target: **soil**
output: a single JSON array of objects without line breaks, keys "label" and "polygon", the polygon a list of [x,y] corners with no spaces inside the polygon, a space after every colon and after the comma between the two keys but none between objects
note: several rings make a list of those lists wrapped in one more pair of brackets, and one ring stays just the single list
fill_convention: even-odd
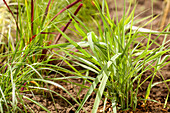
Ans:
[{"label": "soil", "polygon": [[[137,107],[136,112],[131,109],[126,111],[118,110],[118,113],[148,113],[153,113],[170,112],[170,104],[169,99],[168,97],[167,107],[164,108],[165,99],[166,99],[168,92],[167,86],[163,83],[157,85],[152,88],[151,93],[148,99],[152,99],[158,101],[159,103],[151,101],[147,101],[145,105],[144,102],[140,100]],[[66,101],[57,95],[53,93],[53,97],[55,101],[55,108],[51,97],[49,93],[44,93],[44,95],[38,92],[35,92],[35,96],[34,97],[30,95],[29,97],[35,100],[45,106],[49,110],[53,113],[73,113],[75,112],[74,107],[77,108],[78,106],[72,98],[64,91],[57,87],[51,86],[49,86],[51,90],[52,90],[58,93],[64,97],[70,102],[71,102],[73,106],[69,105]],[[154,16],[159,15],[161,15],[159,17],[152,22],[152,29],[154,30],[158,30],[159,32],[160,25],[162,20],[163,12],[165,5],[163,0],[157,0],[153,2],[153,12]],[[136,15],[148,9],[150,9],[149,10],[138,16],[137,19],[142,18],[143,18],[152,14],[152,5],[151,0],[136,0],[138,1],[138,5],[135,13]],[[83,98],[87,91],[88,90],[84,88],[80,94],[78,94],[80,87],[77,86],[70,83],[60,82],[62,81],[57,81],[57,83],[61,85],[68,90],[70,94],[78,100]],[[89,113],[90,113],[92,109],[95,97],[95,93],[93,93],[85,104],[83,109]],[[162,76],[165,80],[170,79],[170,64],[167,64],[161,71]],[[144,98],[146,90],[151,79],[148,79],[145,84],[144,83],[139,91],[138,97]],[[30,106],[34,112],[39,113],[45,113],[45,111],[33,103],[29,101],[26,101]],[[125,0],[117,0],[118,8],[118,14],[119,18],[122,16],[123,12],[123,1]],[[109,7],[112,15],[114,14],[116,16],[114,5],[114,0],[108,0]],[[112,103],[108,102],[107,103],[105,111],[107,113],[111,113],[111,104]],[[141,81],[145,79],[150,75],[153,73],[149,71],[145,73],[144,73]],[[102,113],[103,112],[102,107],[103,109],[103,101],[101,101],[99,106],[98,113]],[[154,83],[160,81],[162,81],[162,77],[157,75],[154,79]],[[166,18],[165,25],[167,25],[170,17],[170,12]],[[71,82],[82,83],[81,79],[76,80],[72,79]],[[160,45],[164,37],[160,37],[157,41]],[[50,77],[54,76],[59,77],[59,75],[56,75],[52,74],[48,76]],[[143,23],[139,23],[139,26],[140,25],[147,22],[149,20],[145,20]],[[168,87],[170,88],[170,82],[167,82]],[[150,24],[145,27],[146,28],[150,28]],[[153,39],[157,36],[153,35],[152,37]],[[170,40],[170,36],[169,35],[167,40]],[[79,113],[83,113],[84,111],[83,110]],[[48,97],[49,98],[44,98],[43,96]],[[89,84],[85,84],[89,86],[91,85]],[[127,7],[128,5],[130,3],[127,3]]]}]

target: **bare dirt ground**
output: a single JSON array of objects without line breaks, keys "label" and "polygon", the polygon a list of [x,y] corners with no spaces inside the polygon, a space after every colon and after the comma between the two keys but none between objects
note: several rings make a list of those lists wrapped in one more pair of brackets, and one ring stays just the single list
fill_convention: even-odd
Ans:
[{"label": "bare dirt ground", "polygon": [[[149,113],[153,113],[170,112],[170,108],[169,97],[168,100],[167,106],[169,106],[169,107],[163,108],[163,104],[168,93],[168,89],[164,83],[162,83],[152,88],[151,93],[149,98],[158,101],[159,103],[148,101],[145,107],[143,102],[139,100],[138,105],[136,111],[132,111],[131,109],[127,111],[118,110],[118,113],[139,113],[144,112]],[[55,102],[55,108],[51,97],[49,93],[46,93],[46,94],[48,98],[44,99],[42,95],[38,93],[35,97],[30,97],[40,103],[47,107],[52,113],[56,113],[56,111],[59,113],[74,113],[75,111],[72,106],[67,103],[67,102],[57,95],[53,95]],[[155,30],[160,30],[160,26],[162,21],[163,21],[163,12],[166,6],[166,5],[163,0],[157,0],[153,2],[153,12],[154,16],[159,15],[160,15],[157,19],[152,22],[152,29]],[[136,0],[138,1],[138,5],[136,9],[136,15],[142,12],[143,11],[147,11],[137,17],[137,19],[142,18],[148,16],[152,14],[152,7],[151,0]],[[69,83],[61,82],[57,82],[64,87],[78,100],[83,98],[87,91],[87,89],[83,89],[81,93],[79,95],[79,99],[77,96],[80,87],[77,86]],[[62,90],[56,87],[52,86],[49,88],[60,94],[71,102],[76,109],[78,106],[68,94]],[[91,112],[93,105],[95,97],[95,94],[93,94],[84,106],[84,110],[85,110],[89,113]],[[161,72],[165,80],[170,78],[170,64],[169,64],[163,68]],[[139,97],[143,97],[145,96],[145,92],[151,79],[148,79],[145,84],[143,84],[139,92]],[[45,113],[42,109],[31,102],[28,101],[28,103],[33,110],[37,113]],[[118,8],[118,14],[120,18],[123,13],[123,0],[117,0]],[[108,2],[112,16],[115,13],[114,0],[108,0]],[[105,111],[107,113],[111,113],[111,106],[110,102],[107,102],[107,105]],[[152,72],[148,71],[148,72],[144,73],[142,80],[143,78],[143,80],[147,78]],[[170,13],[169,12],[165,20],[165,25],[169,24]],[[156,78],[155,76],[154,82],[162,81],[162,80],[161,76],[157,76]],[[102,109],[102,104],[103,102],[101,101],[98,111],[98,113],[103,112]],[[82,83],[82,80],[70,80],[70,81],[78,83]],[[161,37],[156,41],[161,44],[163,37]],[[146,28],[150,28],[150,24],[145,27]],[[170,84],[168,81],[167,83],[169,88],[170,88]],[[152,37],[153,39],[157,36],[153,35]],[[148,21],[149,20],[147,20],[142,23],[139,24],[142,24]],[[169,35],[167,40],[170,40],[170,36]],[[59,77],[59,74],[54,76]],[[83,113],[83,111],[80,112]],[[127,5],[128,7],[128,2]],[[50,75],[53,76],[55,75]],[[89,85],[91,84],[86,84]]]}]

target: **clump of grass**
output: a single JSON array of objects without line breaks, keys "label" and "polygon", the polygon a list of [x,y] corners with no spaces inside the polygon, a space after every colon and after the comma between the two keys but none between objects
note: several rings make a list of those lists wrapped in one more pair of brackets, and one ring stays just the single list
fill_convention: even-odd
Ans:
[{"label": "clump of grass", "polygon": [[[95,101],[93,106],[92,113],[96,113],[98,109],[99,104],[103,96],[105,97],[103,108],[103,112],[104,112],[107,100],[112,102],[112,109],[114,113],[116,113],[118,109],[126,110],[131,108],[134,110],[136,109],[138,100],[137,94],[139,89],[144,82],[149,78],[151,78],[144,100],[146,101],[148,99],[152,85],[154,77],[160,72],[160,69],[170,62],[169,60],[167,63],[167,60],[170,56],[166,54],[170,52],[169,45],[169,41],[167,41],[167,35],[165,35],[163,43],[156,48],[150,49],[153,44],[157,44],[156,41],[160,36],[162,34],[169,34],[164,30],[169,29],[169,25],[161,32],[151,32],[150,30],[146,31],[140,31],[140,28],[133,30],[135,27],[133,26],[137,21],[134,20],[135,7],[129,15],[130,7],[129,7],[127,12],[125,12],[126,7],[124,3],[124,11],[122,19],[119,22],[117,17],[116,19],[116,23],[114,23],[114,18],[111,19],[108,6],[106,0],[103,0],[101,9],[97,0],[94,2],[100,14],[103,25],[97,24],[99,31],[99,37],[94,32],[90,32],[85,36],[83,41],[75,43],[70,38],[60,31],[63,35],[77,50],[76,52],[65,50],[66,54],[71,57],[71,60],[68,58],[65,59],[97,74],[93,81],[87,93],[81,101],[81,103],[76,112],[78,113],[94,90],[96,93]],[[153,72],[148,78],[143,81],[141,81],[142,76],[144,72],[149,70]],[[140,47],[143,39],[148,39],[146,46]],[[159,35],[153,40],[151,39],[152,33]],[[77,28],[78,31],[83,32],[81,28]],[[143,38],[138,42],[135,40],[139,38]],[[135,82],[137,83],[137,87],[133,87]],[[82,48],[88,48],[91,50],[88,51]],[[165,85],[169,80],[164,80]],[[73,61],[72,58],[76,60],[77,61]],[[115,8],[116,6],[116,0],[115,2]],[[94,21],[98,24],[99,22]],[[154,19],[152,17],[151,21]],[[97,89],[97,84],[99,86]],[[168,87],[166,88],[170,91]],[[119,105],[119,107],[116,106]]]},{"label": "clump of grass", "polygon": [[[100,25],[98,21],[94,19],[99,31],[97,36],[95,32],[91,31],[89,27],[84,25],[76,16],[82,6],[82,3],[72,10],[75,12],[69,9],[82,0],[77,0],[71,3],[69,3],[61,10],[54,14],[54,9],[60,7],[63,2],[57,5],[53,1],[49,0],[47,5],[40,5],[40,0],[25,1],[22,8],[19,1],[18,4],[17,15],[14,15],[8,4],[3,0],[10,12],[13,16],[16,24],[16,41],[11,41],[11,31],[10,29],[7,36],[9,41],[6,45],[6,51],[0,54],[0,59],[6,59],[1,63],[0,74],[0,111],[3,112],[27,112],[34,112],[26,102],[25,99],[28,100],[37,105],[47,112],[51,111],[26,95],[29,91],[33,92],[40,91],[48,91],[52,99],[54,105],[55,107],[55,100],[53,97],[53,93],[55,93],[66,101],[75,109],[77,113],[81,110],[92,93],[95,92],[96,94],[94,105],[92,111],[93,113],[97,112],[99,104],[103,97],[105,98],[103,108],[103,112],[104,112],[107,100],[111,102],[113,113],[120,109],[126,110],[130,108],[136,109],[138,98],[137,99],[138,90],[147,79],[151,78],[151,81],[146,92],[145,101],[149,96],[151,88],[158,83],[153,84],[153,80],[161,68],[170,62],[165,61],[169,58],[169,42],[166,35],[163,42],[159,47],[152,49],[149,48],[154,44],[155,44],[161,34],[169,34],[164,31],[160,32],[144,32],[139,29],[133,30],[135,21],[134,17],[135,7],[130,14],[130,6],[127,12],[125,12],[126,7],[124,3],[124,11],[122,19],[119,22],[117,17],[116,19],[110,17],[109,10],[106,0],[103,0],[101,7],[97,0],[93,2],[98,10],[101,18],[103,25]],[[80,91],[84,88],[88,88],[89,90],[82,100],[81,99],[77,100],[63,87],[55,82],[53,81],[61,80],[65,82],[69,82],[69,79],[84,79],[83,84],[72,83],[81,87]],[[76,29],[75,31],[79,33],[83,38],[80,42],[76,42],[64,33],[72,21]],[[53,85],[62,89],[72,98],[79,107],[77,109],[65,98],[61,95],[49,89],[47,85]],[[70,66],[73,71],[71,71],[53,62],[57,60],[61,63],[64,62]],[[142,74],[149,70],[153,72],[148,78],[143,81],[141,81]],[[52,71],[64,77],[56,78],[49,78],[43,75],[49,75]],[[142,42],[136,42],[137,38],[147,39],[148,41],[146,45],[141,48]],[[61,37],[62,36],[70,42],[67,43],[57,44]],[[65,77],[61,72],[69,73],[75,76]],[[89,77],[89,71],[95,73],[97,77]],[[159,34],[154,40],[151,39],[152,33]],[[85,70],[78,70],[73,66],[81,66]],[[88,82],[92,85],[90,87],[86,86],[84,82]],[[17,107],[20,102],[24,108]],[[137,82],[137,87],[134,87],[134,82]],[[69,13],[70,19],[65,15]],[[165,85],[169,80],[164,80]],[[169,25],[168,25],[165,29],[169,29]],[[66,23],[63,27],[63,22]],[[115,7],[117,6],[115,0]],[[66,54],[61,55],[62,52]],[[58,51],[53,50],[54,48]]]},{"label": "clump of grass", "polygon": [[[30,106],[26,102],[25,100],[28,100],[37,105],[47,112],[51,112],[48,109],[39,103],[32,99],[27,96],[28,93],[38,91],[36,90],[48,91],[52,99],[55,107],[55,102],[52,93],[54,93],[58,95],[66,101],[71,105],[72,105],[68,100],[61,95],[49,89],[48,84],[53,85],[62,89],[70,95],[77,104],[79,103],[65,88],[58,84],[50,80],[45,80],[44,74],[47,75],[52,72],[55,72],[63,76],[61,72],[66,72],[74,74],[72,72],[59,66],[50,64],[53,60],[57,60],[62,61],[62,58],[58,57],[53,59],[54,54],[49,51],[56,47],[62,48],[63,45],[57,44],[57,41],[60,40],[61,34],[54,31],[55,29],[51,27],[51,23],[52,24],[60,23],[60,21],[65,22],[68,20],[70,19],[64,11],[68,13],[69,8],[73,7],[82,0],[77,0],[71,3],[66,4],[66,2],[60,2],[61,4],[55,5],[54,1],[49,0],[47,5],[43,4],[39,4],[41,0],[37,0],[25,1],[21,7],[21,1],[18,1],[17,8],[17,14],[15,14],[11,8],[5,0],[2,0],[8,9],[9,12],[12,16],[15,21],[16,29],[16,34],[15,38],[11,38],[11,34],[13,34],[11,26],[9,26],[9,30],[7,34],[7,43],[5,47],[7,49],[0,54],[0,59],[4,59],[2,63],[1,61],[0,68],[0,112],[22,112],[24,109],[24,112],[33,112]],[[57,8],[58,13],[51,17],[52,13],[56,12],[50,12],[54,5],[61,8]],[[71,22],[74,17],[61,29],[62,33],[65,31]],[[77,14],[82,6],[81,3],[77,8],[77,10],[73,9],[69,11],[71,12],[73,10],[75,11],[74,16]],[[51,45],[52,40],[56,40],[55,45]],[[56,26],[60,27],[64,24],[59,24]],[[22,108],[17,106],[21,103]],[[53,38],[55,34],[58,37]],[[63,7],[64,3],[66,5],[67,6]],[[63,4],[62,7],[59,6]],[[46,86],[47,88],[42,87]],[[60,14],[66,14],[64,15]],[[63,21],[65,19],[66,21]]]}]

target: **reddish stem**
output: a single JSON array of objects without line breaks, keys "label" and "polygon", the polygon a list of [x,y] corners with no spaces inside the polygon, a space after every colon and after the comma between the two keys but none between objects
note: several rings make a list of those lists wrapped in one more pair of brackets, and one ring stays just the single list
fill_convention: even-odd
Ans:
[{"label": "reddish stem", "polygon": [[5,0],[3,0],[4,4],[5,4],[9,11],[12,15],[15,21],[17,28],[20,34],[20,28],[19,30],[18,22],[17,22],[13,13],[9,7]]},{"label": "reddish stem", "polygon": [[50,4],[51,4],[51,0],[49,0],[48,4],[45,11],[42,22],[42,25],[44,23],[45,19],[47,16]]},{"label": "reddish stem", "polygon": [[[73,18],[74,19],[73,15],[72,18],[72,19],[70,19],[68,23],[60,29],[62,30],[60,31],[64,32],[65,32],[65,31],[72,21]],[[60,39],[62,35],[63,34],[59,33],[56,38],[53,44],[57,44]],[[82,2],[78,7],[74,13],[75,17],[76,16],[80,9],[83,5]]]},{"label": "reddish stem", "polygon": [[60,14],[66,10],[67,9],[68,9],[76,4],[81,1],[83,0],[76,0],[76,1],[70,4],[64,8],[51,19],[51,22]]},{"label": "reddish stem", "polygon": [[[24,86],[28,83],[26,82],[22,85]],[[24,87],[22,87],[21,90],[22,92],[24,89]]]},{"label": "reddish stem", "polygon": [[34,15],[34,4],[33,0],[31,0],[31,36],[33,36],[33,27]]}]

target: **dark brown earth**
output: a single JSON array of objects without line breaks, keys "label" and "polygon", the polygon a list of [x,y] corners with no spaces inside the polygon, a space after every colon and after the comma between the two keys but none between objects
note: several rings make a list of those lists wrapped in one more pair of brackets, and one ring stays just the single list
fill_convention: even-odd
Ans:
[{"label": "dark brown earth", "polygon": [[[163,83],[162,83],[153,87],[150,94],[149,99],[152,99],[157,101],[160,103],[158,103],[151,101],[147,101],[146,106],[143,101],[139,100],[137,108],[136,111],[132,111],[131,109],[127,111],[118,110],[118,113],[157,113],[166,112],[164,113],[170,112],[170,106],[169,97],[168,100],[167,107],[163,108],[165,101],[166,97],[168,93],[168,91],[167,86]],[[73,104],[74,105],[72,106],[67,103],[67,102],[57,95],[54,94],[53,97],[55,101],[55,108],[51,97],[49,93],[45,93],[44,96],[49,98],[43,98],[42,94],[37,92],[37,94],[35,91],[35,97],[29,96],[33,99],[40,103],[46,107],[53,113],[74,113],[75,111],[73,107],[77,108],[78,106],[70,96],[65,92],[59,88],[50,85],[50,89],[60,94]],[[162,21],[163,17],[163,13],[165,6],[164,1],[162,0],[157,0],[153,2],[153,13],[156,17],[156,15],[160,15],[157,19],[153,21],[152,25],[152,29],[155,30],[160,30],[160,25]],[[138,5],[136,9],[136,15],[148,9],[150,9],[136,18],[138,19],[141,18],[148,16],[152,14],[152,7],[151,0],[136,0],[138,1]],[[79,98],[77,95],[80,88],[80,87],[77,86],[69,83],[61,82],[57,82],[68,90],[72,96],[73,96],[78,100],[83,98],[87,91],[87,89],[83,89],[81,93],[79,94]],[[84,106],[84,110],[90,113],[92,109],[95,97],[95,94],[91,94],[93,95],[88,100]],[[165,80],[170,79],[170,64],[167,64],[161,71],[161,73]],[[144,83],[139,91],[138,97],[140,98],[144,98],[146,90],[151,79],[148,79],[145,84]],[[46,113],[41,108],[31,102],[27,101],[28,105],[30,105],[30,106],[34,112],[39,113]],[[118,7],[118,11],[119,19],[123,13],[123,1],[125,0],[117,0]],[[112,16],[114,14],[115,16],[114,0],[108,0],[108,2]],[[107,105],[105,111],[107,113],[111,113],[111,106],[110,102],[107,102]],[[163,80],[159,73],[154,79],[154,83],[158,82]],[[141,81],[145,79],[150,75],[153,73],[149,71],[145,73],[144,73]],[[102,104],[103,102],[101,101],[98,111],[98,113],[103,112],[102,109]],[[169,13],[165,21],[165,25],[167,25],[170,17],[170,13]],[[70,80],[70,81],[82,84],[82,80],[78,79],[80,80]],[[163,37],[161,37],[156,41],[160,44],[162,43]],[[168,87],[170,88],[170,82],[167,82]],[[150,28],[150,24],[145,27],[146,28]],[[144,22],[139,24],[139,25],[144,23],[148,21],[148,20],[144,21]],[[153,39],[157,36],[153,35],[152,38]],[[167,40],[170,40],[170,36],[169,35]],[[50,76],[55,76],[54,75],[47,75]],[[59,77],[59,75],[55,75],[57,77]],[[86,84],[89,85],[90,87],[90,84]],[[145,41],[142,42],[145,43]],[[83,113],[83,111],[80,112]],[[127,5],[128,7],[128,2]]]}]

